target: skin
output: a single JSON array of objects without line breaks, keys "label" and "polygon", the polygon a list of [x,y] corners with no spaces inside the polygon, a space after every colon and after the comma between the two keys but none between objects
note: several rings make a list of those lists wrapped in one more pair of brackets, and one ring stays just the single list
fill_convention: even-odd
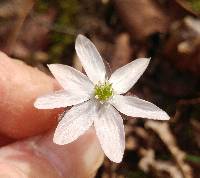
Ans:
[{"label": "skin", "polygon": [[86,133],[73,142],[62,146],[54,144],[52,140],[53,135],[57,122],[58,115],[62,113],[63,109],[45,110],[37,110],[33,105],[35,99],[39,96],[59,89],[60,87],[58,83],[51,77],[35,68],[29,66],[18,60],[9,58],[8,56],[1,52],[0,53],[0,133],[0,177],[9,178],[37,178],[88,178],[93,177],[101,164],[104,156],[96,136],[93,128],[89,129]]}]

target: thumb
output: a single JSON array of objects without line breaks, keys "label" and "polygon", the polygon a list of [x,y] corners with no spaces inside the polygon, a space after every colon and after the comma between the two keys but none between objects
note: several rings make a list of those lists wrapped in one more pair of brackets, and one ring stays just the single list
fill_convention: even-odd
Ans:
[{"label": "thumb", "polygon": [[86,133],[73,143],[69,144],[63,146],[57,145],[52,142],[53,132],[47,134],[43,136],[39,136],[35,137],[19,142],[13,144],[0,149],[0,177],[30,178],[37,178],[35,177],[44,178],[92,178],[101,164],[103,160],[103,153],[100,146],[93,129],[89,129]]}]

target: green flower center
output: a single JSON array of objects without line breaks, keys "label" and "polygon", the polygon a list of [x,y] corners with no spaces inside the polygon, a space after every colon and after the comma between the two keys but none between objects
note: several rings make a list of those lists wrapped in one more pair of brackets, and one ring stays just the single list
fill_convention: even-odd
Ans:
[{"label": "green flower center", "polygon": [[95,86],[94,91],[95,89],[94,94],[96,99],[100,100],[100,102],[104,102],[108,100],[113,94],[112,84],[108,83],[110,82],[106,82],[102,84],[100,83],[96,85]]}]

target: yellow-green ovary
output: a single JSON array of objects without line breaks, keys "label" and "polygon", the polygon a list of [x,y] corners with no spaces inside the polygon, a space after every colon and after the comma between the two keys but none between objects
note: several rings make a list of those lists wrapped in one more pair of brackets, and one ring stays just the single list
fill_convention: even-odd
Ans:
[{"label": "yellow-green ovary", "polygon": [[108,100],[113,94],[112,84],[111,84],[107,82],[106,82],[102,84],[95,85],[95,93],[94,91],[95,98],[96,98],[101,101],[104,102]]}]

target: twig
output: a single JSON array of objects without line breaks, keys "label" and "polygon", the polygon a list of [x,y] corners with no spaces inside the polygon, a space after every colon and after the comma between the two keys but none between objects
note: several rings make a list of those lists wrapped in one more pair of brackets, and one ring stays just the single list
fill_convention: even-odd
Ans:
[{"label": "twig", "polygon": [[178,147],[176,143],[175,139],[170,130],[168,123],[161,123],[153,121],[147,121],[145,125],[146,127],[151,129],[156,132],[165,144],[171,153],[179,168],[184,178],[192,178],[192,170],[190,166],[184,161],[185,157],[185,153],[181,150]]},{"label": "twig", "polygon": [[155,155],[154,150],[150,149],[147,150],[142,148],[140,149],[140,153],[142,156],[142,158],[139,163],[139,167],[144,171],[146,172],[149,171],[149,168],[153,168],[156,172],[157,174],[157,171],[166,172],[168,172],[172,178],[182,178],[182,175],[179,169],[172,163],[168,161],[164,161],[158,160],[155,159]]},{"label": "twig", "polygon": [[200,96],[199,98],[187,99],[182,99],[177,102],[177,105],[191,105],[200,104]]}]

